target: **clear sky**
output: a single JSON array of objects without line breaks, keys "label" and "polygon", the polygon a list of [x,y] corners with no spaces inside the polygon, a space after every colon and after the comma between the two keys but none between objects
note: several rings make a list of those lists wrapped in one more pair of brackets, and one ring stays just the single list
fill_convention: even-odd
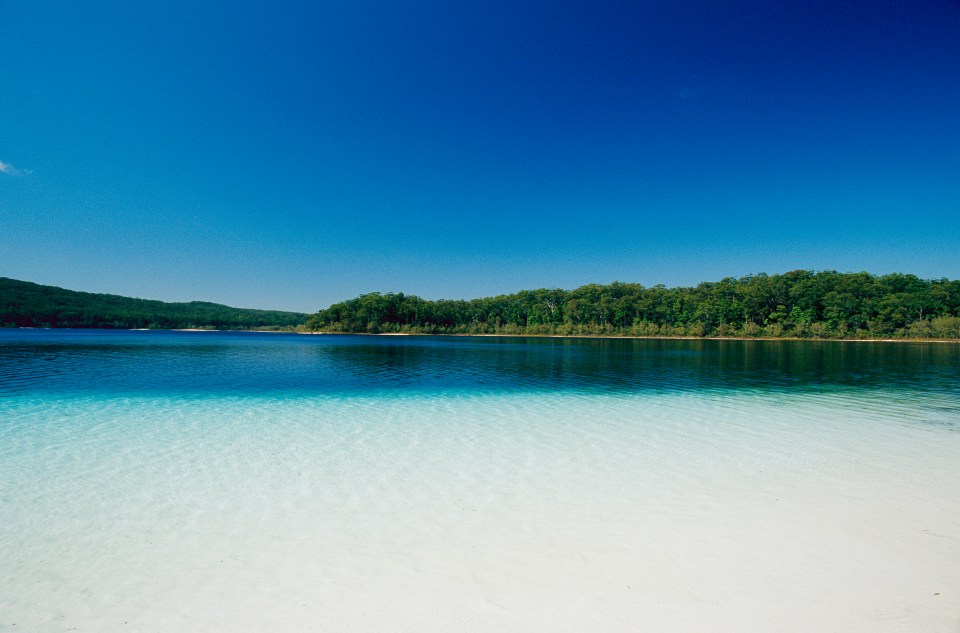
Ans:
[{"label": "clear sky", "polygon": [[527,289],[620,281],[675,286],[759,272],[777,273],[795,269],[913,273],[926,278],[960,278],[960,3],[953,0],[871,1],[604,1],[499,2],[443,0],[296,2],[47,2],[0,0],[0,275],[81,290],[169,300],[208,300],[237,306],[311,311],[368,291],[401,291],[429,298],[470,298]]}]

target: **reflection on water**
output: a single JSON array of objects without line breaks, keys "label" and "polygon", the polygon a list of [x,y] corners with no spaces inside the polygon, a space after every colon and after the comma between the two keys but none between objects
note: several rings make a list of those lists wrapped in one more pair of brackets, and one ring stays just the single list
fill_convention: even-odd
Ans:
[{"label": "reflection on water", "polygon": [[258,333],[215,333],[40,330],[0,330],[0,395],[56,392],[222,394],[357,394],[390,391],[578,391],[620,393],[681,390],[803,390],[878,389],[959,395],[960,345],[931,343],[858,343],[803,341],[760,341],[573,339],[510,337],[414,337],[312,336]]}]

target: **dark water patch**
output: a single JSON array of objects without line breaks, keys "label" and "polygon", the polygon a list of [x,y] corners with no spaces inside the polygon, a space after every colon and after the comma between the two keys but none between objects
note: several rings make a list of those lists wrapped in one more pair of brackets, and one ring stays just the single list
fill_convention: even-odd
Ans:
[{"label": "dark water patch", "polygon": [[903,344],[800,341],[767,341],[564,339],[511,337],[418,337],[310,336],[270,333],[81,331],[57,330],[0,330],[0,396],[36,392],[100,392],[129,394],[185,393],[246,394],[342,394],[391,391],[430,392],[452,390],[503,392],[529,391],[630,393],[694,390],[820,392],[846,390],[875,390],[960,396],[960,345],[930,343]]}]

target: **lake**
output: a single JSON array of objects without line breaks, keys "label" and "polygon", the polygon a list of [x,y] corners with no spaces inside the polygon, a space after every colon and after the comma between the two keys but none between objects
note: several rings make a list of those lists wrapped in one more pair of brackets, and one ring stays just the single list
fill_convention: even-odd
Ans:
[{"label": "lake", "polygon": [[960,624],[960,350],[958,344],[302,335],[261,333],[0,329],[0,630],[45,631],[767,631],[958,631]]}]

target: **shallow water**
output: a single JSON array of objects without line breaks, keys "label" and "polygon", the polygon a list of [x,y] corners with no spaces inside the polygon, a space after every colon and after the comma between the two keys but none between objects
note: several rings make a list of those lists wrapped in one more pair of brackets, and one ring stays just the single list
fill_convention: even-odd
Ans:
[{"label": "shallow water", "polygon": [[950,344],[315,336],[273,334],[0,330],[0,629],[35,631],[386,630],[957,631],[960,619],[960,346]]}]

